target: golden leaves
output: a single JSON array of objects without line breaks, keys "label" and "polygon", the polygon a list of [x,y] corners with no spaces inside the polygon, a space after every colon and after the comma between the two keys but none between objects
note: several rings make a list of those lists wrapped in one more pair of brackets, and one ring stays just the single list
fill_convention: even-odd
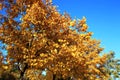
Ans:
[{"label": "golden leaves", "polygon": [[76,51],[77,49],[77,47],[75,46],[70,46],[71,51]]},{"label": "golden leaves", "polygon": [[46,4],[52,3],[52,0],[46,0]]},{"label": "golden leaves", "polygon": [[59,46],[60,45],[56,43],[52,45],[55,47],[58,48]]},{"label": "golden leaves", "polygon": [[92,32],[88,32],[87,35],[88,36],[92,36],[93,33]]},{"label": "golden leaves", "polygon": [[29,58],[29,56],[25,55],[23,55],[24,60],[25,59]]},{"label": "golden leaves", "polygon": [[8,69],[8,66],[7,65],[3,65],[2,68],[6,70]]},{"label": "golden leaves", "polygon": [[43,53],[42,54],[41,52],[40,57],[47,57],[47,55]]},{"label": "golden leaves", "polygon": [[87,24],[83,24],[81,29],[80,30],[84,32],[86,31],[88,27]]},{"label": "golden leaves", "polygon": [[34,35],[32,36],[37,37],[37,34],[35,33],[32,34]]},{"label": "golden leaves", "polygon": [[0,34],[3,33],[4,29],[3,26],[0,26]]},{"label": "golden leaves", "polygon": [[59,39],[57,40],[60,42],[65,42],[65,40]]},{"label": "golden leaves", "polygon": [[2,2],[1,4],[0,2],[0,10],[2,10],[3,6]]},{"label": "golden leaves", "polygon": [[70,22],[70,26],[72,26],[72,27],[76,25],[76,20],[74,18],[74,20]]},{"label": "golden leaves", "polygon": [[[16,12],[22,12],[20,11],[22,7],[26,8],[24,9],[26,13],[25,15],[24,13],[22,17],[21,15],[21,22],[16,24],[15,23],[13,19],[8,19],[8,21],[4,22],[0,30],[0,33],[4,33],[3,38],[0,40],[4,39],[3,41],[7,46],[8,54],[8,58],[10,58],[10,60],[14,60],[13,64],[17,62],[23,63],[26,62],[29,66],[29,68],[38,69],[46,69],[50,70],[57,76],[63,78],[71,77],[71,75],[77,79],[78,80],[80,79],[83,80],[85,76],[87,80],[96,80],[95,76],[100,74],[100,77],[104,77],[100,73],[100,71],[96,68],[96,65],[99,64],[101,65],[105,63],[106,57],[107,56],[102,56],[101,58],[99,54],[102,49],[99,45],[100,43],[96,40],[94,40],[90,37],[92,36],[92,32],[88,32],[87,29],[88,29],[88,25],[86,23],[86,19],[84,16],[82,20],[77,20],[75,19],[71,20],[70,16],[67,14],[61,15],[57,10],[55,6],[47,4],[52,2],[52,0],[46,0],[47,5],[41,0],[26,0],[23,6],[23,3],[22,3],[20,8],[20,1],[24,1],[22,0],[17,0],[17,5],[19,2],[19,6],[12,6],[10,10],[15,11],[15,16],[19,13]],[[10,26],[14,24],[16,26],[12,28],[12,33]],[[88,79],[88,76],[92,76],[90,77]],[[92,74],[96,74],[94,75],[90,75]],[[28,73],[30,73],[29,70]],[[86,76],[83,75],[86,74]],[[25,6],[26,6],[28,7],[24,7]],[[16,28],[19,27],[18,29]],[[40,79],[35,79],[38,80]]]},{"label": "golden leaves", "polygon": [[80,24],[85,24],[86,22],[86,18],[84,16],[81,21],[80,19]]},{"label": "golden leaves", "polygon": [[[47,14],[46,11],[46,10],[43,5],[40,6],[39,4],[41,3],[37,2],[35,3],[31,6],[31,7],[26,9],[27,14],[23,17],[24,22],[25,21],[28,21],[36,25],[41,24],[39,25],[44,25],[44,19],[45,19]],[[39,15],[38,16],[38,14],[39,14]]]}]

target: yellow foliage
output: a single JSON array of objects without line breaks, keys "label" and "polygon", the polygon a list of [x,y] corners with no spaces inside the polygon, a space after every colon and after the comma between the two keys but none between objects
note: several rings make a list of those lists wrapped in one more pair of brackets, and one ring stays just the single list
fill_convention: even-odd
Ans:
[{"label": "yellow foliage", "polygon": [[3,6],[2,2],[1,4],[0,2],[0,10],[2,10]]},{"label": "yellow foliage", "polygon": [[[104,71],[103,67],[96,67],[97,64],[104,65],[106,61],[106,57],[105,55],[101,56],[99,54],[104,49],[100,47],[100,42],[96,40],[91,38],[92,34],[92,32],[87,32],[88,26],[86,22],[86,18],[84,16],[82,20],[77,20],[75,19],[71,20],[70,16],[66,13],[62,15],[57,11],[56,6],[52,6],[52,0],[21,0],[17,0],[16,3],[12,4],[10,8],[6,9],[9,16],[7,16],[8,20],[3,20],[2,24],[0,28],[0,41],[1,41],[6,45],[5,49],[6,49],[8,53],[7,55],[8,61],[10,66],[14,68],[15,64],[19,65],[22,70],[18,69],[17,69],[19,73],[18,73],[20,77],[23,77],[20,73],[24,72],[24,77],[31,80],[48,80],[49,78],[42,77],[41,72],[40,74],[39,70],[41,71],[46,69],[46,72],[48,72],[47,76],[51,78],[54,78],[54,80],[63,79],[67,80],[67,79],[71,77],[76,79],[77,80],[97,80],[97,76],[98,76],[106,78],[107,73],[102,74],[102,71],[104,72]],[[21,16],[20,22],[13,18],[18,18],[19,16],[20,14]],[[9,66],[1,66],[6,70],[7,70]],[[0,65],[2,65],[2,58],[1,61]],[[75,29],[71,28],[71,26],[75,28]],[[39,75],[35,73],[39,72]],[[2,3],[1,5],[0,3],[0,9],[1,7]],[[55,78],[52,76],[55,75]],[[100,69],[103,71],[98,70]],[[101,79],[104,80],[103,78]]]},{"label": "yellow foliage", "polygon": [[8,69],[8,66],[3,65],[2,68],[6,70]]},{"label": "yellow foliage", "polygon": [[75,26],[76,24],[76,20],[74,18],[74,20],[70,22],[70,26]]}]

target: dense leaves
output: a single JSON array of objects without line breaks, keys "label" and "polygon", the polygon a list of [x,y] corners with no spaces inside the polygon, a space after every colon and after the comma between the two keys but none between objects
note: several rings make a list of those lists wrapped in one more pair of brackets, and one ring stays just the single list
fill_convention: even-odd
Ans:
[{"label": "dense leaves", "polygon": [[[7,0],[5,1],[3,0],[0,5],[0,9],[4,9],[6,10],[6,14],[0,14],[0,41],[4,44],[6,45],[5,48],[7,52],[7,56],[3,56],[5,60],[3,60],[2,54],[0,58],[1,60],[0,66],[1,64],[1,70],[5,69],[1,73],[9,72],[10,73],[16,77],[16,79],[39,80],[45,79],[46,78],[49,80],[64,80],[62,79],[69,80],[75,79],[78,80],[106,80],[108,79],[108,75],[105,70],[104,65],[106,62],[106,55],[101,56],[99,55],[103,49],[103,48],[100,47],[100,41],[91,38],[92,34],[92,32],[87,32],[88,26],[86,23],[86,18],[75,20],[77,19],[73,19],[73,21],[67,13],[61,14],[57,11],[56,6],[52,5],[52,1],[50,0]],[[45,69],[46,75],[47,76],[42,76],[42,71],[44,71]]]}]

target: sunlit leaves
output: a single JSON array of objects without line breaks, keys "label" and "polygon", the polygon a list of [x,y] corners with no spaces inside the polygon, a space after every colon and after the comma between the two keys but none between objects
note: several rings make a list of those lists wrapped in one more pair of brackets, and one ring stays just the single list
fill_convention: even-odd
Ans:
[{"label": "sunlit leaves", "polygon": [[[7,50],[6,62],[8,67],[11,72],[16,73],[12,68],[15,68],[16,71],[18,71],[19,78],[24,78],[32,80],[40,80],[45,79],[45,77],[41,77],[41,71],[46,69],[46,76],[47,74],[46,79],[51,76],[51,78],[58,79],[71,79],[73,78],[79,80],[86,80],[107,79],[106,77],[107,73],[104,72],[104,68],[103,65],[105,64],[106,60],[106,55],[100,56],[99,54],[104,49],[100,47],[100,42],[96,40],[91,38],[92,34],[92,32],[87,32],[88,26],[86,22],[86,18],[84,17],[81,19],[74,19],[72,20],[68,14],[64,13],[63,15],[58,12],[56,6],[52,6],[52,0],[17,0],[13,5],[13,0],[12,0],[7,3],[11,4],[7,7],[6,13],[8,14],[6,18],[2,21],[2,24],[0,28],[0,40],[6,45],[5,49]],[[7,69],[6,65],[2,65],[4,64],[2,62],[1,64],[5,70]],[[4,57],[0,56],[0,60]],[[16,65],[16,67],[13,66]]]},{"label": "sunlit leaves", "polygon": [[7,70],[8,68],[8,66],[2,66],[3,69]]},{"label": "sunlit leaves", "polygon": [[2,10],[3,6],[2,2],[1,4],[0,2],[0,10]]},{"label": "sunlit leaves", "polygon": [[76,20],[74,20],[70,22],[70,26],[75,26],[76,24]]}]

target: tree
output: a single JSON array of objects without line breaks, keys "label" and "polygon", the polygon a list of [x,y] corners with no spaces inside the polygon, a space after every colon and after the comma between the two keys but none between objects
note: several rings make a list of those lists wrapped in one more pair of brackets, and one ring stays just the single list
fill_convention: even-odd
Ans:
[{"label": "tree", "polygon": [[120,59],[115,59],[114,55],[115,57],[115,53],[113,52],[108,53],[110,54],[106,54],[108,55],[106,65],[105,64],[106,69],[110,76],[109,80],[116,80],[118,77],[120,80]]},{"label": "tree", "polygon": [[[92,32],[88,32],[87,29],[88,27],[86,23],[86,18],[75,20],[74,18],[73,21],[67,13],[61,14],[57,11],[56,6],[52,5],[52,1],[50,0],[5,0],[1,1],[2,5],[1,9],[2,9],[6,10],[6,14],[0,14],[0,41],[4,44],[6,45],[5,48],[7,52],[4,63],[1,63],[2,65],[5,64],[8,68],[10,73],[13,73],[19,76],[16,78],[22,79],[20,80],[27,78],[25,79],[36,80],[34,79],[33,78],[33,74],[39,74],[38,78],[42,80],[41,75],[43,70],[46,70],[46,74],[53,80],[72,80],[73,78],[77,80],[106,80],[108,79],[108,75],[105,70],[104,65],[106,61],[106,55],[101,56],[99,55],[103,49],[103,48],[100,47],[100,41],[91,38],[92,34]],[[32,69],[33,73],[30,73]]]}]

